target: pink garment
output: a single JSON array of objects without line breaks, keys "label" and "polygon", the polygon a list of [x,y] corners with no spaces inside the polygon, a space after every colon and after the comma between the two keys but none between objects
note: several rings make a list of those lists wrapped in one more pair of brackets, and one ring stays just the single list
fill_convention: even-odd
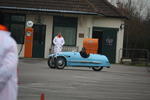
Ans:
[{"label": "pink garment", "polygon": [[53,39],[54,47],[54,54],[55,54],[62,51],[62,48],[65,42],[63,37],[57,37],[57,36]]},{"label": "pink garment", "polygon": [[10,37],[10,33],[5,31],[1,31],[0,29],[0,100],[17,100],[17,65],[18,61],[17,46],[15,41]]}]

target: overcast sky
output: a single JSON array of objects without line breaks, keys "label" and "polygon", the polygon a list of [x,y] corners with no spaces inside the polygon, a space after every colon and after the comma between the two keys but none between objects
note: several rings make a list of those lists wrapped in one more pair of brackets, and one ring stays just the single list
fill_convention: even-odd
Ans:
[{"label": "overcast sky", "polygon": [[[141,5],[141,3],[144,5],[142,9],[141,15],[142,15],[146,16],[147,12],[147,8],[149,8],[150,10],[150,0],[130,0],[135,3],[132,4],[135,4],[137,8],[138,11],[140,9],[139,5]],[[116,2],[119,0],[107,0],[113,3],[111,4],[114,4],[116,7]],[[128,0],[120,0],[118,1],[124,2],[128,2]],[[149,10],[149,12],[150,12],[150,11]]]},{"label": "overcast sky", "polygon": [[[150,7],[150,0],[132,0],[130,1],[137,2],[137,1],[140,2],[140,1],[143,2],[147,2],[147,6],[148,4]],[[107,0],[113,2],[114,3],[118,1],[118,0]],[[127,2],[129,0],[119,0],[120,1]]]}]

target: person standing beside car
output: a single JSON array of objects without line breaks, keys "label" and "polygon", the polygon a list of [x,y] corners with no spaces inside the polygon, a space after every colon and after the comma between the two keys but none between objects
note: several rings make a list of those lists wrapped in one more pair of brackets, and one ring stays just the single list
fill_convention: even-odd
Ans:
[{"label": "person standing beside car", "polygon": [[65,43],[63,36],[62,37],[61,33],[58,33],[58,35],[54,37],[53,41],[54,45],[54,54],[55,54],[62,51],[63,46]]},{"label": "person standing beside car", "polygon": [[17,100],[17,91],[18,93],[17,86],[17,79],[18,81],[17,74],[17,68],[18,60],[17,45],[13,38],[11,38],[10,33],[7,28],[8,27],[6,27],[2,25],[0,25],[0,100]]}]

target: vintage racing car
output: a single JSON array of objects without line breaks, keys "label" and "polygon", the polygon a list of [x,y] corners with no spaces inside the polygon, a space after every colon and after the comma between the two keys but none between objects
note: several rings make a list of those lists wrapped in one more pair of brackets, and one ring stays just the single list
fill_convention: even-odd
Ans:
[{"label": "vintage racing car", "polygon": [[48,66],[51,68],[64,69],[65,66],[70,66],[83,67],[87,67],[91,68],[95,71],[99,71],[103,69],[103,67],[109,68],[110,66],[109,60],[108,59],[105,55],[95,54],[88,54],[86,57],[84,56],[79,52],[59,52],[61,53],[54,54],[50,54],[48,60]]}]

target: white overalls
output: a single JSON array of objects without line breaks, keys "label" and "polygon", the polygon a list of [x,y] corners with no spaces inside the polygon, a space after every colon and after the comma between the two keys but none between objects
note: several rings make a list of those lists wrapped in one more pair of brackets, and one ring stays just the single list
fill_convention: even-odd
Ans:
[{"label": "white overalls", "polygon": [[18,61],[17,46],[15,41],[10,37],[10,33],[6,31],[1,31],[0,29],[0,100],[17,100],[17,65]]}]

